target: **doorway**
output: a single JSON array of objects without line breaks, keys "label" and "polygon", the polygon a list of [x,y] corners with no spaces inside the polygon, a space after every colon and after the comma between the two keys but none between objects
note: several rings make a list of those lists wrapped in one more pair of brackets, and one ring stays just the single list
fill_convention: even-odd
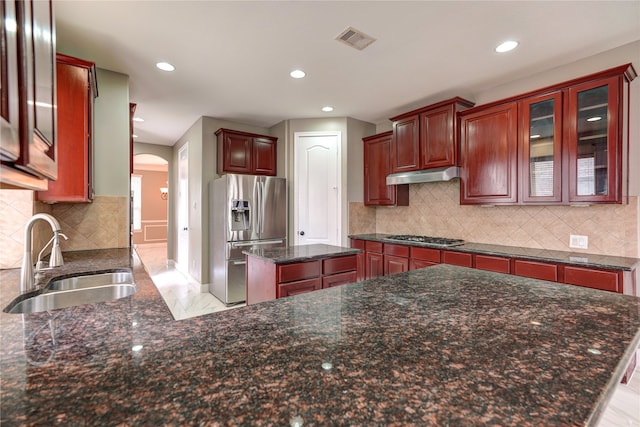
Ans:
[{"label": "doorway", "polygon": [[176,268],[183,273],[188,275],[189,261],[189,181],[188,158],[188,141],[178,150],[178,178],[177,201],[177,216],[178,232],[177,251],[175,255],[176,261]]},{"label": "doorway", "polygon": [[134,245],[167,244],[168,228],[168,161],[158,156],[149,154],[138,154],[133,157],[133,171],[131,177],[132,203],[132,239]]},{"label": "doorway", "polygon": [[295,182],[294,225],[294,244],[299,245],[314,244],[318,243],[339,246],[341,241],[341,155],[341,132],[295,132],[294,137],[294,178]]}]

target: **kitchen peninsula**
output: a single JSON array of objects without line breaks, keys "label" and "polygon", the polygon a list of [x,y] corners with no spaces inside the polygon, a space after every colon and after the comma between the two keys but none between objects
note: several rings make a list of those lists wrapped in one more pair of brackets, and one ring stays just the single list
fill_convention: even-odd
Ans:
[{"label": "kitchen peninsula", "polygon": [[[138,292],[120,300],[23,316],[1,313],[1,425],[257,425],[392,425],[595,425],[640,340],[640,299],[626,295],[443,264],[437,266],[321,290],[176,322],[141,265],[134,260],[133,267]],[[0,301],[4,306],[18,294],[18,269],[0,271]],[[92,271],[115,267],[112,259],[100,264],[100,256],[112,256],[110,252],[87,251]],[[83,258],[66,254],[62,273],[81,271]]]}]

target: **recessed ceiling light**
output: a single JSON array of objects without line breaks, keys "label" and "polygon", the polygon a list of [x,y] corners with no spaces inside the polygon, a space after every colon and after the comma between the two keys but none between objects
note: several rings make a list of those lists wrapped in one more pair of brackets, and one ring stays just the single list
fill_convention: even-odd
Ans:
[{"label": "recessed ceiling light", "polygon": [[329,106],[326,106],[322,108],[322,111],[326,112],[330,112],[333,111],[333,107]]},{"label": "recessed ceiling light", "polygon": [[304,71],[297,69],[290,72],[290,76],[294,78],[298,79],[302,78],[306,76],[306,74]]},{"label": "recessed ceiling light", "polygon": [[134,138],[138,138],[138,135],[134,134],[132,134],[133,139]]},{"label": "recessed ceiling light", "polygon": [[593,122],[597,121],[602,120],[602,117],[598,116],[595,116],[585,119],[589,122]]},{"label": "recessed ceiling light", "polygon": [[135,117],[134,116],[133,121],[138,122],[144,122],[144,119],[143,119],[139,117]]},{"label": "recessed ceiling light", "polygon": [[515,41],[505,41],[495,48],[496,52],[501,53],[507,52],[512,50],[516,48],[517,47],[519,43]]},{"label": "recessed ceiling light", "polygon": [[172,64],[165,62],[160,62],[156,64],[156,67],[164,71],[174,71],[175,69],[175,68]]}]

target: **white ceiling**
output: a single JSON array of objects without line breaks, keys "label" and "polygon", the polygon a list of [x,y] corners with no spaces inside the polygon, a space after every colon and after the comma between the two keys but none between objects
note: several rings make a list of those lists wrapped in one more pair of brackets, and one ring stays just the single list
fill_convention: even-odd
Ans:
[{"label": "white ceiling", "polygon": [[[137,141],[172,146],[200,116],[210,116],[268,128],[285,119],[319,117],[350,117],[374,123],[428,103],[457,95],[469,98],[486,89],[595,54],[640,39],[640,1],[534,2],[513,1],[377,2],[290,1],[228,2],[203,1],[54,1],[58,51],[94,61],[98,67],[130,75],[130,101],[137,103],[137,114],[146,121],[134,124]],[[360,52],[333,39],[350,25],[378,40]],[[509,54],[495,54],[495,45],[506,39],[517,39],[521,45]],[[158,61],[168,61],[177,67],[172,74],[154,68]],[[293,68],[304,68],[308,77],[297,81],[288,76]],[[326,104],[336,108],[331,114],[320,111]]]}]

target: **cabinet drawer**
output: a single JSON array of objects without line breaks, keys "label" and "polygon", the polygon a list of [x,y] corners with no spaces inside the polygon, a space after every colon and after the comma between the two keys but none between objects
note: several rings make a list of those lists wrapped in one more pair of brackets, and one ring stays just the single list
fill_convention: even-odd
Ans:
[{"label": "cabinet drawer", "polygon": [[510,273],[510,260],[507,258],[491,256],[483,255],[475,255],[475,268],[485,270],[496,272],[505,273]]},{"label": "cabinet drawer", "polygon": [[436,249],[416,247],[411,247],[411,258],[417,260],[428,261],[432,263],[440,263],[441,261],[440,254],[440,250]]},{"label": "cabinet drawer", "polygon": [[384,253],[387,255],[391,255],[408,258],[409,256],[410,246],[391,244],[385,244],[384,247]]},{"label": "cabinet drawer", "polygon": [[278,293],[277,298],[282,298],[314,291],[322,288],[322,282],[320,278],[317,278],[304,280],[283,284],[278,284]]},{"label": "cabinet drawer", "polygon": [[551,281],[558,281],[558,270],[556,265],[545,263],[531,261],[515,260],[514,265],[514,273],[515,275]]},{"label": "cabinet drawer", "polygon": [[622,290],[620,285],[622,272],[605,271],[571,266],[564,266],[564,283],[603,290],[622,293]]},{"label": "cabinet drawer", "polygon": [[410,270],[414,270],[422,268],[429,267],[436,265],[440,264],[439,263],[435,263],[418,259],[411,259],[410,262],[409,268]]},{"label": "cabinet drawer", "polygon": [[365,244],[366,251],[371,252],[375,252],[382,253],[383,251],[383,243],[379,242],[371,241],[366,241]]},{"label": "cabinet drawer", "polygon": [[278,267],[278,283],[284,283],[299,280],[315,277],[319,277],[321,273],[321,260],[297,263],[280,265]]},{"label": "cabinet drawer", "polygon": [[357,275],[355,271],[348,272],[326,276],[322,278],[322,288],[327,288],[355,282],[357,281]]},{"label": "cabinet drawer", "polygon": [[356,270],[357,268],[357,255],[350,255],[327,259],[323,261],[323,274],[327,275],[344,272]]},{"label": "cabinet drawer", "polygon": [[443,251],[442,256],[442,262],[448,264],[456,265],[466,267],[472,267],[472,254],[468,253],[464,253],[448,251]]}]

